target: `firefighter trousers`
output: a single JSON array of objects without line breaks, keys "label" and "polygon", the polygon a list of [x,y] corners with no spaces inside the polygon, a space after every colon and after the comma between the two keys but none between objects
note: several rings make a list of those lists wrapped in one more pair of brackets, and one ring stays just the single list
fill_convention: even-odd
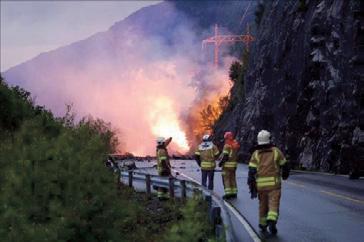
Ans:
[{"label": "firefighter trousers", "polygon": [[281,189],[279,187],[278,189],[258,191],[259,205],[259,224],[263,225],[263,226],[267,225],[267,220],[271,220],[272,221],[277,222],[279,213],[279,209],[281,193]]},{"label": "firefighter trousers", "polygon": [[169,197],[168,189],[163,187],[158,187],[157,193],[157,197],[160,199],[168,199]]},{"label": "firefighter trousers", "polygon": [[224,190],[225,195],[229,196],[233,195],[237,195],[238,189],[237,191],[236,178],[236,169],[231,169],[223,168],[222,175],[223,180]]},{"label": "firefighter trousers", "polygon": [[[158,187],[157,190],[157,197],[161,200],[169,199],[169,189],[164,187]],[[170,172],[161,172],[159,175],[162,177],[169,177]]]},{"label": "firefighter trousers", "polygon": [[201,170],[202,180],[201,178],[202,182],[202,185],[205,187],[207,187],[207,179],[208,181],[208,188],[209,190],[213,190],[214,184],[214,170]]}]

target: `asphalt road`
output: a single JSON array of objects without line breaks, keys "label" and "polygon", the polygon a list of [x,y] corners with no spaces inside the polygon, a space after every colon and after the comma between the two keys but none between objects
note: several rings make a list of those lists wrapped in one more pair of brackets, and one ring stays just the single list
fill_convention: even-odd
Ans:
[{"label": "asphalt road", "polygon": [[[247,175],[247,166],[240,163],[237,171],[238,193],[238,198],[230,201],[233,206],[242,214],[253,227],[263,241],[285,241],[290,242],[309,241],[332,242],[336,241],[341,242],[345,241],[358,242],[364,241],[364,179],[356,180],[350,180],[345,176],[338,176],[318,173],[292,172],[288,180],[283,182],[280,213],[277,236],[273,237],[259,232],[258,223],[258,199],[251,200],[246,183]],[[199,181],[200,181],[200,172],[198,167],[194,161],[176,161],[172,164],[177,170]],[[236,218],[231,218],[234,225],[234,230],[238,241],[248,241],[244,229],[241,224]],[[216,172],[214,181],[215,185],[214,192],[222,196],[223,194],[223,186],[220,172]]]}]

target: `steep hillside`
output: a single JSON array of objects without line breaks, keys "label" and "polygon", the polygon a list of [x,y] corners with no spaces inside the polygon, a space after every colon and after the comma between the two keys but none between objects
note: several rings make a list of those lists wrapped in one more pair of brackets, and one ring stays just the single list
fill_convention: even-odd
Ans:
[{"label": "steep hillside", "polygon": [[[147,154],[154,153],[154,140],[156,136],[176,136],[173,149],[183,152],[189,150],[185,133],[190,127],[183,129],[184,124],[183,117],[187,115],[196,98],[202,98],[201,93],[209,94],[206,90],[212,90],[217,93],[228,85],[226,70],[222,68],[216,69],[211,66],[213,49],[208,47],[204,53],[201,49],[201,40],[213,34],[213,28],[216,23],[221,26],[221,33],[241,33],[245,30],[247,22],[251,20],[254,14],[254,3],[245,1],[172,1],[168,1],[141,9],[123,20],[114,24],[109,30],[94,35],[88,38],[40,55],[33,59],[10,69],[2,74],[10,85],[18,85],[30,91],[35,97],[35,103],[49,107],[57,115],[62,115],[65,111],[66,104],[71,104],[81,117],[90,114],[110,122],[120,130],[125,141],[125,149],[136,154]],[[228,56],[228,47],[220,49],[221,57]],[[251,6],[242,21],[247,5]],[[223,67],[224,58],[220,59]]]},{"label": "steep hillside", "polygon": [[[160,46],[165,44],[172,48],[178,49],[180,44],[176,40],[176,36],[180,36],[181,26],[188,26],[193,33],[196,41],[195,45],[200,46],[202,39],[211,34],[211,27],[216,23],[225,27],[227,31],[234,33],[241,33],[245,30],[246,24],[252,20],[254,11],[254,2],[242,22],[240,21],[245,9],[249,3],[245,1],[217,1],[212,4],[207,1],[196,2],[192,1],[178,1],[174,2],[166,2],[143,8],[122,21],[116,23],[107,31],[98,33],[88,38],[40,55],[31,60],[11,68],[2,74],[9,84],[19,85],[33,92],[43,104],[45,104],[41,94],[47,82],[67,82],[70,78],[75,80],[86,71],[96,71],[91,69],[96,65],[101,66],[97,73],[102,73],[106,78],[116,70],[120,68],[120,64],[133,58],[134,53],[129,52],[134,48],[137,53],[139,48],[143,48],[149,42],[156,41],[156,52]],[[139,42],[133,42],[137,39],[134,35],[142,36],[147,40]],[[59,90],[55,90],[51,88],[46,90],[56,95]],[[160,55],[167,55],[171,52],[164,51]],[[38,83],[37,88],[32,84]],[[191,41],[187,36],[186,41]]]},{"label": "steep hillside", "polygon": [[250,54],[249,67],[245,80],[246,86],[246,99],[238,103],[230,110],[224,113],[220,120],[216,125],[216,132],[220,138],[224,131],[229,129],[236,132],[241,143],[241,158],[246,161],[258,131],[262,129],[273,131],[274,142],[290,156],[291,161],[307,168],[347,172],[350,155],[350,147],[353,131],[359,122],[360,106],[363,107],[363,20],[363,2],[353,0],[349,1],[340,0],[292,1],[277,0],[260,2],[257,9],[259,26],[256,41]]}]

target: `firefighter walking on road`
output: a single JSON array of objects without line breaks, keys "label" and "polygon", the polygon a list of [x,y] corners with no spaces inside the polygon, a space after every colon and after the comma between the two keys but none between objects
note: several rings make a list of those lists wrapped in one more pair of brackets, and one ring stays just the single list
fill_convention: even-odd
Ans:
[{"label": "firefighter walking on road", "polygon": [[210,139],[210,135],[204,135],[202,141],[202,142],[198,147],[195,153],[195,159],[200,167],[201,167],[201,173],[202,177],[201,180],[203,186],[207,188],[207,178],[208,180],[208,188],[209,190],[213,190],[214,184],[213,186],[214,178],[214,170],[216,165],[215,161],[218,157],[219,153],[217,146],[213,144],[213,143]]},{"label": "firefighter walking on road", "polygon": [[[158,175],[164,177],[169,177],[171,174],[171,168],[167,147],[173,138],[171,137],[167,139],[166,139],[162,137],[158,137],[157,140],[156,154]],[[160,201],[161,200],[165,200],[169,199],[168,189],[163,187],[158,187],[157,191],[157,195]]]},{"label": "firefighter walking on road", "polygon": [[237,196],[238,188],[237,190],[236,180],[237,158],[237,152],[240,146],[236,140],[235,140],[232,132],[226,132],[224,135],[225,144],[222,152],[223,156],[221,162],[219,163],[219,167],[222,167],[222,174],[224,189],[224,194],[223,198],[236,198]]},{"label": "firefighter walking on road", "polygon": [[[252,155],[249,163],[248,184],[251,190],[252,198],[256,197],[258,191],[259,207],[259,226],[262,231],[266,231],[267,227],[268,227],[270,233],[275,234],[277,233],[276,222],[277,224],[279,213],[279,209],[281,193],[281,176],[285,181],[289,175],[289,166],[283,154],[278,148],[271,144],[271,136],[269,132],[264,129],[257,134],[257,141],[258,145]],[[252,189],[256,183],[256,190],[252,190]]]}]

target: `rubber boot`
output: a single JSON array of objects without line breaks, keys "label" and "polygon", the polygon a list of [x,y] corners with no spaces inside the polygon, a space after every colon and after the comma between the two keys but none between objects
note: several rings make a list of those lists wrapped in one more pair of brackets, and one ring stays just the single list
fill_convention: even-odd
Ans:
[{"label": "rubber boot", "polygon": [[278,231],[277,230],[276,225],[276,221],[268,220],[267,221],[268,229],[271,234],[276,235]]},{"label": "rubber boot", "polygon": [[262,232],[266,232],[267,230],[267,225],[265,225],[259,224],[259,227]]},{"label": "rubber boot", "polygon": [[232,196],[231,194],[225,194],[224,196],[223,194],[223,199],[227,200],[233,197]]}]

